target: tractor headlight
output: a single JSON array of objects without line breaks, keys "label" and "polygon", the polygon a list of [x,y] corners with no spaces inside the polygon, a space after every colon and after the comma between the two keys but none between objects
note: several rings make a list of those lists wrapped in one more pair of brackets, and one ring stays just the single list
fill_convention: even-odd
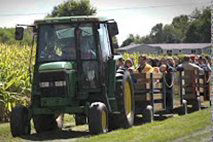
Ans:
[{"label": "tractor headlight", "polygon": [[48,82],[40,82],[39,84],[41,88],[45,88],[50,86],[50,83]]},{"label": "tractor headlight", "polygon": [[53,82],[40,82],[39,84],[41,88],[54,87],[61,87],[66,86],[66,81],[57,81]]},{"label": "tractor headlight", "polygon": [[57,87],[61,87],[66,86],[66,81],[55,81],[55,86]]}]

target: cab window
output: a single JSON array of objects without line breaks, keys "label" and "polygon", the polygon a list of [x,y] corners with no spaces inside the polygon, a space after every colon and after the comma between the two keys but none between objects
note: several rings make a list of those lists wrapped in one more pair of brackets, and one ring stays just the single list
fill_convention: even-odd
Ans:
[{"label": "cab window", "polygon": [[109,37],[107,30],[107,26],[104,24],[100,24],[100,29],[98,30],[99,34],[100,44],[101,46],[102,56],[105,61],[111,56],[111,51]]}]

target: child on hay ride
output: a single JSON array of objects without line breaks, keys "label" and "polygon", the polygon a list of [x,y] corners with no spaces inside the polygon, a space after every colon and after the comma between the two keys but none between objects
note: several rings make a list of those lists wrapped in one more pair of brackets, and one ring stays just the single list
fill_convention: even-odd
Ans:
[{"label": "child on hay ride", "polygon": [[133,59],[127,59],[125,62],[124,67],[127,68],[130,73],[133,83],[136,83],[137,81],[133,73],[134,73],[134,66],[133,68],[134,63]]}]

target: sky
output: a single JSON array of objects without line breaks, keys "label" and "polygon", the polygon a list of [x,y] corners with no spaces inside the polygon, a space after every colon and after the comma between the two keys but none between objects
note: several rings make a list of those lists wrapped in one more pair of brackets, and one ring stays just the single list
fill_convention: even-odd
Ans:
[{"label": "sky", "polygon": [[[212,0],[90,0],[92,5],[97,8],[97,16],[105,16],[116,20],[119,28],[119,35],[117,36],[119,44],[128,37],[129,34],[137,34],[141,36],[146,35],[150,33],[152,27],[158,23],[169,24],[171,23],[173,18],[182,14],[190,15],[195,8],[202,8],[206,6],[210,6]],[[39,19],[43,19],[46,15],[52,11],[54,6],[56,6],[65,0],[0,0],[0,27],[15,27],[16,24],[32,24],[34,20]]]}]

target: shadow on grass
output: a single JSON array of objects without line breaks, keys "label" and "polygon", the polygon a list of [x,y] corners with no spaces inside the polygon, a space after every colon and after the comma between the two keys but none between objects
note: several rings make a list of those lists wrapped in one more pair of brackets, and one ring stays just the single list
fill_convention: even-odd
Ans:
[{"label": "shadow on grass", "polygon": [[[160,111],[155,112],[154,117],[154,121],[162,121],[167,119],[173,117],[173,115],[176,113],[168,113],[164,110],[160,110]],[[136,115],[134,121],[134,125],[139,126],[137,125],[142,125],[146,123],[149,123],[147,122],[143,119],[142,115]]]},{"label": "shadow on grass", "polygon": [[34,133],[30,135],[25,136],[21,136],[21,138],[25,140],[38,141],[56,140],[65,140],[70,139],[70,141],[73,139],[83,137],[89,137],[90,135],[90,133],[89,132],[85,130],[86,131],[80,130],[81,131],[77,130],[73,130],[71,129],[75,126],[70,125],[66,125],[62,130],[58,130],[50,131],[39,133]]},{"label": "shadow on grass", "polygon": [[59,130],[55,131],[52,131],[40,133],[38,133],[40,134],[36,133],[26,136],[22,136],[21,138],[26,140],[37,141],[55,140],[60,139],[60,140],[65,139],[70,139],[84,137],[88,137],[90,136],[89,132],[76,131],[68,130]]},{"label": "shadow on grass", "polygon": [[[179,115],[182,116],[180,115],[185,115],[182,110],[182,107],[176,107],[176,109],[175,107],[171,113],[169,113],[164,110],[162,110],[155,112],[154,117],[154,121],[162,121],[175,116]],[[135,117],[134,124],[135,126],[142,125],[146,123],[148,123],[144,121],[142,116],[140,115],[136,115]],[[197,111],[193,109],[194,108],[188,107],[187,108],[188,114],[195,112]],[[201,109],[204,110],[202,109],[206,109],[209,107],[202,106]]]},{"label": "shadow on grass", "polygon": [[141,117],[137,115],[136,117],[135,115],[134,122],[135,127],[136,126],[145,124],[145,122],[142,117]]}]

